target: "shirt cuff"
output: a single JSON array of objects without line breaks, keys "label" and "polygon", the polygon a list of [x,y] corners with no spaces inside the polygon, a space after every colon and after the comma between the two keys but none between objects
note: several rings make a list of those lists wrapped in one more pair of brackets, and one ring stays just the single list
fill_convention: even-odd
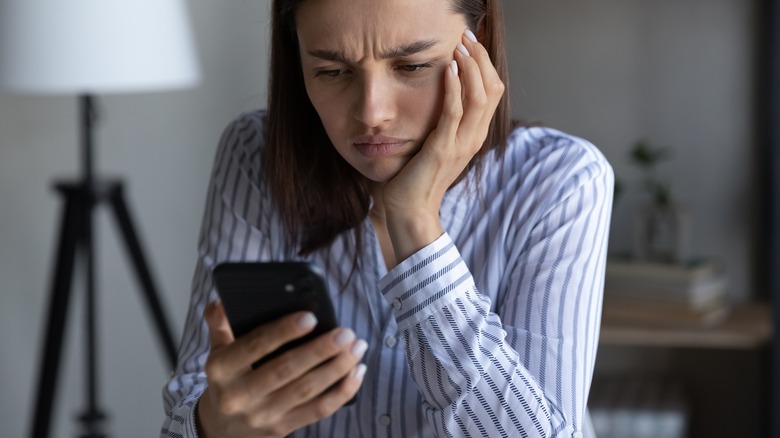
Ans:
[{"label": "shirt cuff", "polygon": [[197,438],[199,437],[197,425],[196,413],[198,406],[199,398],[190,410],[189,410],[186,421],[184,426],[186,430],[185,437],[192,438]]},{"label": "shirt cuff", "polygon": [[385,299],[392,306],[399,329],[405,329],[421,321],[449,304],[460,294],[453,292],[458,288],[462,290],[473,288],[473,278],[449,235],[445,232],[443,235],[396,266],[379,281],[379,288]]}]

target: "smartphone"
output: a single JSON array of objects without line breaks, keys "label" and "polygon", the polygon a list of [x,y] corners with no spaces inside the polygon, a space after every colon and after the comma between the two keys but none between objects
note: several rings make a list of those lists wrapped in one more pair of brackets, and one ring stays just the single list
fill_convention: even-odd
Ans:
[{"label": "smartphone", "polygon": [[314,330],[303,337],[293,340],[253,364],[253,369],[285,352],[337,327],[337,321],[323,272],[318,266],[307,262],[230,262],[217,265],[213,271],[213,276],[217,291],[221,299],[234,336],[239,338],[260,325],[269,322],[296,311],[311,311],[316,316],[318,323]]}]

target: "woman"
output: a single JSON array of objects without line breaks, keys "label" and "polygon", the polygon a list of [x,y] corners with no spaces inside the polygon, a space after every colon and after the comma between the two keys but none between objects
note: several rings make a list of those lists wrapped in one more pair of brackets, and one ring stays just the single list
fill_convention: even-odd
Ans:
[{"label": "woman", "polygon": [[[162,436],[238,437],[285,436],[579,436],[596,352],[611,198],[612,170],[597,149],[583,140],[541,128],[509,130],[505,61],[499,0],[278,0],[274,1],[268,112],[245,113],[226,129],[217,152],[199,247],[200,254],[178,367],[164,394],[168,415]],[[210,271],[219,262],[304,259],[324,267],[341,327],[252,370],[251,364],[283,344],[310,331],[316,322],[309,313],[291,314],[235,340],[214,289]],[[341,407],[356,394],[356,404]]]}]

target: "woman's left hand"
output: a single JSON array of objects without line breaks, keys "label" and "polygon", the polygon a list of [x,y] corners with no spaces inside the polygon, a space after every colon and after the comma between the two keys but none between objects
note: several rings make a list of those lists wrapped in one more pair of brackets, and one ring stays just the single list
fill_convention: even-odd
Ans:
[{"label": "woman's left hand", "polygon": [[503,94],[505,87],[492,63],[484,46],[471,40],[464,33],[462,43],[469,55],[462,53],[458,48],[454,52],[459,74],[454,72],[451,65],[444,74],[445,92],[442,111],[437,127],[431,132],[420,150],[393,179],[387,182],[383,190],[383,199],[388,229],[397,261],[401,261],[439,237],[444,232],[439,220],[439,210],[445,192],[461,174],[485,141],[493,116]]}]

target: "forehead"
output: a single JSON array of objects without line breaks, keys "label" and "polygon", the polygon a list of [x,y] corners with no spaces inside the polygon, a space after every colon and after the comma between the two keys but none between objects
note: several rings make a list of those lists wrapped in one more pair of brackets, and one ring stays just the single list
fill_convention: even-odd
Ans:
[{"label": "forehead", "polygon": [[454,11],[452,0],[306,0],[301,3],[296,12],[296,28],[302,48],[312,48],[316,45],[337,45],[344,51],[364,52],[368,50],[380,49],[406,42],[411,39],[430,38],[441,38],[445,35],[459,35],[466,27],[465,17]]}]

